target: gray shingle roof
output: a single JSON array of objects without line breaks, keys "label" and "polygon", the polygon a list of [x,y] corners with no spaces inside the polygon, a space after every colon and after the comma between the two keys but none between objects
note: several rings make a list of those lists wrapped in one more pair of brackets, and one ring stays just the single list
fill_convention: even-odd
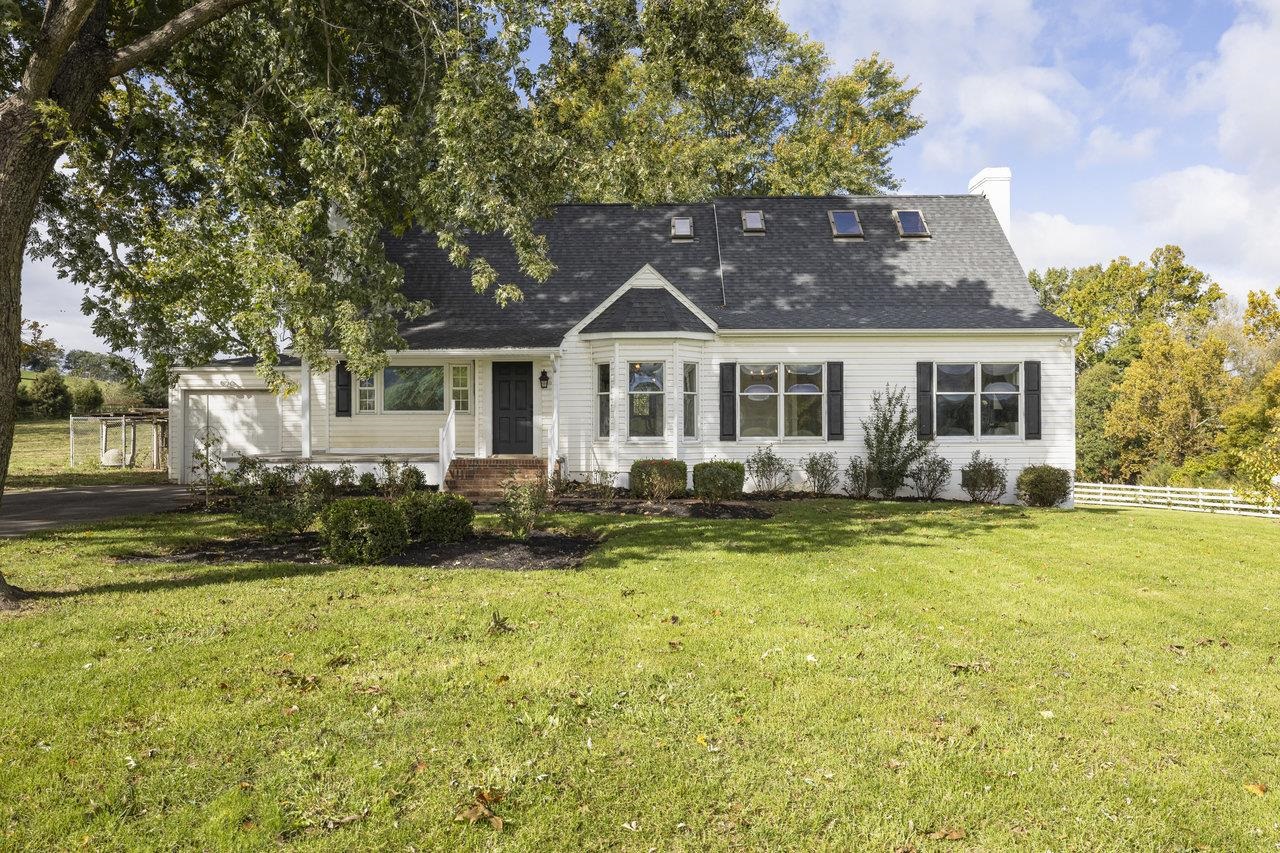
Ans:
[{"label": "gray shingle roof", "polygon": [[666,289],[651,288],[632,288],[623,294],[582,330],[585,333],[636,332],[682,332],[711,333],[712,329],[708,326]]},{"label": "gray shingle roof", "polygon": [[[468,241],[473,252],[490,260],[502,278],[524,288],[525,300],[504,308],[471,288],[469,272],[452,267],[431,236],[416,231],[387,241],[388,257],[404,267],[406,295],[432,301],[434,311],[400,329],[412,348],[557,347],[564,334],[648,262],[723,329],[819,330],[840,329],[1068,329],[1072,326],[1042,308],[987,200],[980,196],[934,196],[742,198],[695,204],[635,208],[627,205],[564,205],[536,226],[547,238],[555,272],[541,286],[519,272],[514,253],[501,235],[479,235]],[[859,240],[832,239],[826,212],[844,207],[858,210],[866,238]],[[928,240],[899,238],[892,216],[893,209],[919,209],[933,234]],[[765,234],[742,233],[741,210],[763,209],[767,221]],[[671,240],[670,217],[692,216],[695,236],[690,240]],[[723,286],[718,266],[723,258]]]}]

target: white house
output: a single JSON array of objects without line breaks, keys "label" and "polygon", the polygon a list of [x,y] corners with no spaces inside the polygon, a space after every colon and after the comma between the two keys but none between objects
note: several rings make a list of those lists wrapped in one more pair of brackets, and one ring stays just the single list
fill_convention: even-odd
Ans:
[{"label": "white house", "polygon": [[[471,289],[468,272],[452,266],[431,237],[416,231],[388,241],[388,256],[404,267],[407,295],[432,302],[431,313],[401,328],[408,348],[390,355],[390,367],[370,378],[352,376],[341,362],[324,372],[293,363],[301,391],[285,398],[271,395],[246,359],[181,369],[171,396],[171,478],[186,480],[197,436],[211,427],[222,440],[225,454],[370,467],[386,456],[418,464],[437,485],[491,456],[561,463],[571,477],[601,470],[616,472],[622,485],[634,459],[743,460],[766,443],[793,460],[816,451],[835,451],[842,462],[865,451],[860,420],[869,413],[872,392],[887,385],[908,388],[922,433],[958,468],[975,449],[1008,462],[1011,476],[1028,463],[1075,467],[1073,345],[1079,329],[1041,308],[1008,241],[1009,171],[986,168],[965,195],[745,198],[666,206],[565,205],[539,225],[557,269],[541,286],[520,275],[512,249],[500,234],[476,237],[470,247],[525,290],[525,301],[502,308]],[[948,494],[961,497],[957,472]]]}]

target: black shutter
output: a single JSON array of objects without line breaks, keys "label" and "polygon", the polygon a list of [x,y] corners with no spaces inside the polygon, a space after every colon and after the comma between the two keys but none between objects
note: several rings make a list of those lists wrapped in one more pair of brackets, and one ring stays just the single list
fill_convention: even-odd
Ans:
[{"label": "black shutter", "polygon": [[844,426],[843,407],[844,403],[843,380],[843,362],[827,362],[827,436],[829,440],[844,440]]},{"label": "black shutter", "polygon": [[339,361],[336,366],[336,378],[335,417],[350,417],[352,413],[352,378],[345,361]]},{"label": "black shutter", "polygon": [[1025,438],[1031,440],[1042,440],[1041,409],[1041,363],[1037,361],[1026,361],[1024,366]]},{"label": "black shutter", "polygon": [[720,440],[725,441],[736,441],[736,416],[735,385],[737,368],[735,363],[729,362],[720,364]]},{"label": "black shutter", "polygon": [[933,382],[933,362],[917,362],[917,412],[918,436],[922,439],[932,439],[934,435]]}]

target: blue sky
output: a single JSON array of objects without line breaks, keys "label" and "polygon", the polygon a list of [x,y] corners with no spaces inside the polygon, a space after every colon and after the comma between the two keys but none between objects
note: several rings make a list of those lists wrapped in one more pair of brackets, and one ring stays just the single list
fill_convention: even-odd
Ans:
[{"label": "blue sky", "polygon": [[[1184,246],[1191,262],[1209,272],[1239,299],[1249,290],[1280,285],[1280,67],[1280,0],[1249,2],[1128,2],[1084,0],[1061,4],[1023,0],[780,0],[780,10],[793,27],[824,42],[838,69],[876,50],[923,88],[916,106],[930,124],[899,152],[894,163],[907,192],[963,193],[970,176],[988,164],[1013,168],[1013,241],[1025,268],[1081,265],[1125,254],[1139,259],[1166,242]],[[28,262],[24,275],[24,316],[44,321],[63,346],[102,349],[79,312],[80,292],[45,266]]]}]

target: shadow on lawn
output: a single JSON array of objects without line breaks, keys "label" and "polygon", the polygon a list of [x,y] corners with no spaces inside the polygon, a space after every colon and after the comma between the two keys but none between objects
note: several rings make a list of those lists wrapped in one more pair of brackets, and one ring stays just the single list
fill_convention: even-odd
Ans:
[{"label": "shadow on lawn", "polygon": [[141,593],[175,589],[183,589],[225,584],[268,581],[305,576],[316,576],[352,568],[348,565],[321,563],[265,563],[261,564],[243,564],[238,568],[201,568],[183,573],[84,586],[72,589],[47,591],[27,590],[31,600],[68,598],[117,593]]},{"label": "shadow on lawn", "polygon": [[1018,506],[979,506],[956,503],[921,504],[915,503],[834,501],[809,503],[791,502],[776,505],[780,513],[768,521],[745,520],[709,522],[696,519],[656,518],[630,524],[607,538],[607,548],[593,557],[591,566],[610,569],[630,560],[648,560],[664,550],[675,548],[716,549],[732,554],[765,557],[833,551],[861,545],[885,545],[914,548],[945,548],[957,541],[990,535],[1002,530],[1038,528],[1033,514]]}]

